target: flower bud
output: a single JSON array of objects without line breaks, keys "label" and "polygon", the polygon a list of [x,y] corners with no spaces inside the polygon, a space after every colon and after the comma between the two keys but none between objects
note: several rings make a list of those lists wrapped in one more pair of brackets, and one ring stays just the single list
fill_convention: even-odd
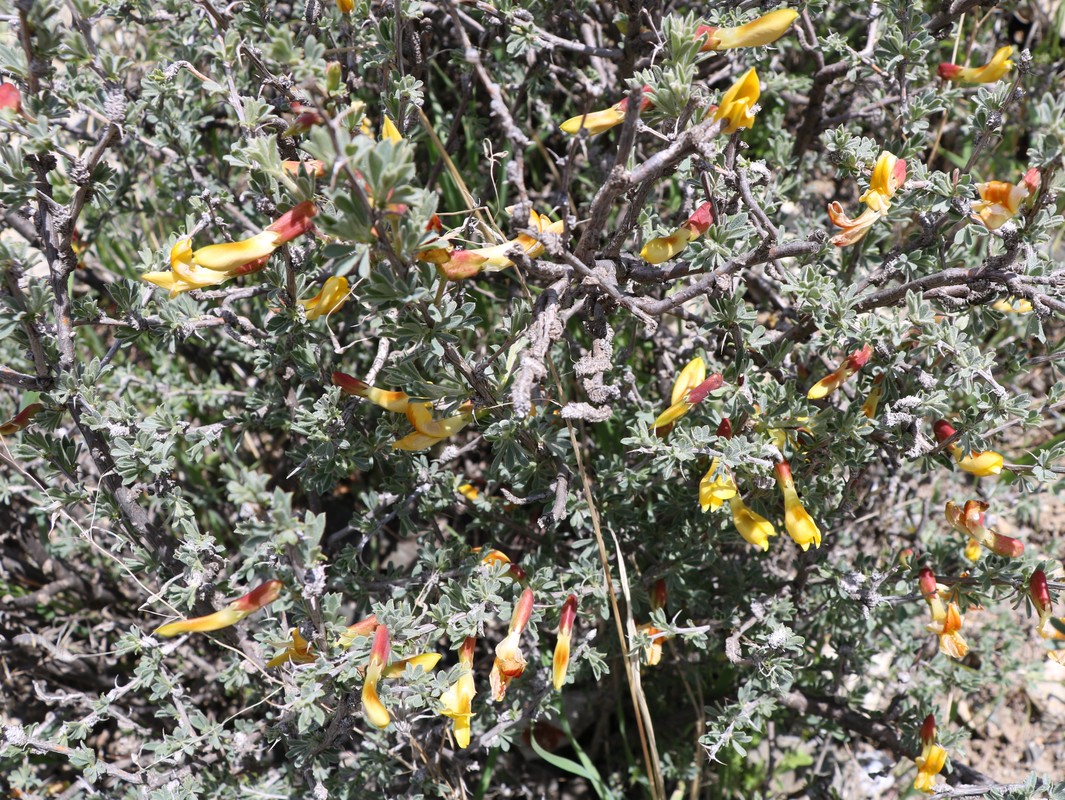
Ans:
[{"label": "flower bud", "polygon": [[377,686],[390,653],[390,641],[388,629],[383,625],[379,625],[376,630],[371,648],[370,660],[368,665],[362,690],[362,702],[364,715],[370,724],[380,729],[386,728],[391,720],[389,712],[379,698]]},{"label": "flower bud", "polygon": [[342,65],[337,61],[331,61],[326,66],[326,88],[328,93],[332,94],[339,91],[342,79]]},{"label": "flower bud", "polygon": [[570,657],[572,633],[577,614],[577,597],[571,593],[567,598],[562,607],[556,645],[553,655],[553,685],[556,691],[560,690],[565,683]]}]

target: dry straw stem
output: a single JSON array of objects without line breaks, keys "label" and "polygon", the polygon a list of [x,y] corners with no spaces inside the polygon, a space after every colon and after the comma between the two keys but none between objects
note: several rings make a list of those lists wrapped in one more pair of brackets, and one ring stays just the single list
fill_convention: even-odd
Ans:
[{"label": "dry straw stem", "polygon": [[[632,614],[631,595],[620,544],[612,532],[620,576],[620,583],[625,602],[625,612],[623,621],[610,571],[609,557],[591,484],[585,465],[582,448],[578,441],[572,420],[564,419],[577,464],[598,548],[605,583],[618,636],[622,659],[633,705],[644,758],[649,774],[653,800],[665,800],[665,792],[656,742],[653,722],[642,686],[638,658],[629,651],[627,642],[638,634]],[[560,398],[564,397],[563,387],[553,361],[548,361]]]}]

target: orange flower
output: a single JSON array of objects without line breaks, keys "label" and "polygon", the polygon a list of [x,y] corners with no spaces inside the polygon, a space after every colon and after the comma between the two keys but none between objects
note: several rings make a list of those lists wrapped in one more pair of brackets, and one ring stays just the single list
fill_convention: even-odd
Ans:
[{"label": "orange flower", "polygon": [[265,266],[269,257],[277,248],[311,229],[317,209],[312,202],[306,201],[292,208],[271,225],[253,237],[240,241],[206,246],[193,251],[190,239],[182,239],[174,244],[170,253],[171,270],[145,273],[141,278],[169,291],[172,298],[183,292],[220,284],[234,277],[258,271]]},{"label": "orange flower", "polygon": [[[990,230],[996,230],[1019,213],[1023,202],[1038,191],[1041,181],[1041,173],[1035,168],[1030,168],[1025,174],[1021,182],[1015,185],[1000,181],[992,181],[975,185],[981,199],[972,204],[973,218]],[[1010,311],[1014,310],[1011,306],[1007,306]],[[1027,310],[1031,310],[1030,302]]]},{"label": "orange flower", "polygon": [[831,239],[834,245],[841,247],[854,244],[864,238],[873,224],[886,214],[890,207],[892,198],[906,180],[906,162],[898,158],[888,151],[884,151],[878,158],[871,175],[869,188],[859,199],[867,208],[855,219],[846,214],[841,204],[837,201],[832,202],[827,209],[831,222],[844,231]]},{"label": "orange flower", "polygon": [[873,353],[871,345],[867,344],[860,349],[853,352],[845,358],[843,362],[837,370],[819,381],[808,391],[807,398],[812,400],[821,399],[836,391],[844,382],[855,374],[867,364]]},{"label": "orange flower", "polygon": [[542,234],[560,235],[564,234],[564,221],[552,221],[545,215],[540,215],[534,210],[530,210],[529,225],[534,234],[521,233],[515,238],[504,243],[472,250],[455,250],[450,253],[447,261],[437,265],[438,271],[448,280],[456,281],[471,277],[483,271],[494,272],[513,266],[513,262],[509,256],[519,249],[530,259],[534,259],[543,254],[545,248],[540,239]]},{"label": "orange flower", "polygon": [[245,617],[273,602],[279,597],[283,584],[280,580],[269,580],[231,603],[223,609],[207,616],[177,621],[163,625],[156,630],[155,634],[164,637],[170,637],[187,632],[207,632],[222,629],[233,625]]},{"label": "orange flower", "polygon": [[26,428],[31,423],[34,416],[44,408],[43,404],[36,402],[28,405],[7,421],[0,423],[0,435],[6,436],[11,435]]},{"label": "orange flower", "polygon": [[962,659],[968,653],[968,646],[960,633],[963,621],[956,603],[943,604],[934,573],[927,566],[919,571],[919,585],[922,595],[928,604],[932,615],[932,622],[926,628],[937,635],[941,652],[955,659]]},{"label": "orange flower", "polygon": [[646,243],[642,249],[640,255],[647,262],[653,264],[659,264],[674,257],[685,249],[688,244],[704,234],[713,223],[712,204],[708,201],[699,207],[686,221],[669,236],[653,238]]},{"label": "orange flower", "polygon": [[961,509],[952,501],[948,501],[945,510],[946,519],[956,530],[969,536],[972,541],[987,548],[997,555],[1009,558],[1019,557],[1023,553],[1024,544],[1017,539],[999,534],[984,526],[985,512],[990,507],[987,503],[969,499]]},{"label": "orange flower", "polygon": [[962,67],[956,64],[945,62],[940,63],[937,71],[940,78],[951,81],[969,83],[991,83],[999,80],[1012,68],[1013,63],[1010,59],[1013,53],[1013,46],[1005,46],[998,49],[993,56],[990,62],[980,67]]},{"label": "orange flower", "polygon": [[495,658],[490,677],[493,699],[497,702],[504,700],[507,687],[510,681],[522,675],[527,664],[520,648],[520,638],[531,617],[533,609],[534,597],[532,590],[526,587],[515,606],[507,636],[495,647]]},{"label": "orange flower", "polygon": [[317,656],[311,649],[309,643],[300,633],[298,629],[292,629],[290,633],[292,640],[285,644],[286,649],[266,663],[267,668],[277,667],[291,661],[299,664],[310,663],[316,660]]},{"label": "orange flower", "polygon": [[323,177],[325,173],[325,168],[324,163],[316,159],[310,159],[308,160],[288,160],[282,161],[282,170],[292,176],[297,177],[304,174],[319,177]]},{"label": "orange flower", "polygon": [[306,317],[308,321],[329,315],[344,305],[349,294],[349,283],[345,277],[331,276],[325,282],[321,290],[316,295],[309,299],[299,301],[299,305],[306,309]]},{"label": "orange flower", "polygon": [[702,25],[696,29],[696,39],[706,35],[707,39],[701,48],[701,52],[768,45],[774,42],[784,35],[799,14],[794,9],[780,8],[765,14],[748,23],[735,27],[721,28]]},{"label": "orange flower", "polygon": [[816,548],[820,547],[822,535],[818,527],[802,504],[797,493],[789,464],[785,461],[780,461],[774,468],[778,484],[784,497],[785,509],[785,528],[793,540],[800,546],[803,551],[807,551],[811,544]]},{"label": "orange flower", "polygon": [[[966,456],[959,445],[953,444],[949,446],[949,450],[962,470],[981,477],[1000,474],[1004,461],[1002,454],[992,451],[974,452]],[[933,428],[935,436],[938,442],[942,443],[954,436],[957,431],[946,421],[941,419],[935,422]]]},{"label": "orange flower", "polygon": [[724,94],[717,109],[713,113],[713,119],[728,122],[721,132],[724,134],[732,134],[743,128],[750,128],[754,122],[754,109],[760,97],[760,83],[755,69],[752,67],[739,78]]},{"label": "orange flower", "polygon": [[[645,648],[644,652],[648,665],[654,666],[660,663],[662,655],[664,642],[666,636],[662,630],[654,626],[650,621],[637,626],[637,630],[647,635],[651,641]],[[667,588],[664,579],[660,579],[652,586],[649,596],[651,612],[663,609],[667,601]]]},{"label": "orange flower", "polygon": [[377,685],[381,677],[390,652],[390,642],[388,628],[383,625],[379,625],[376,630],[371,648],[371,653],[362,690],[362,702],[364,715],[369,723],[378,728],[382,729],[388,726],[391,720],[389,712],[380,699],[377,690]]},{"label": "orange flower", "polygon": [[[626,115],[629,98],[625,98],[609,108],[570,118],[560,125],[560,129],[567,134],[576,135],[582,130],[587,130],[589,136],[597,135],[606,131],[623,122]],[[648,95],[651,90],[651,86],[644,86],[639,108],[642,112],[654,106]]]},{"label": "orange flower", "polygon": [[918,774],[914,782],[914,789],[930,794],[935,792],[935,779],[945,766],[947,753],[945,749],[935,743],[935,723],[934,716],[929,714],[922,725],[920,732],[920,737],[922,744],[922,752],[915,760],[918,770]]},{"label": "orange flower", "polygon": [[553,684],[556,691],[561,689],[565,682],[570,658],[572,632],[577,614],[577,597],[570,593],[563,605],[561,613],[556,645],[553,655]]},{"label": "orange flower", "polygon": [[462,750],[469,746],[471,733],[472,703],[476,690],[472,670],[476,637],[471,636],[465,639],[459,653],[460,674],[455,683],[441,695],[441,713],[454,720],[454,733],[456,742]]}]

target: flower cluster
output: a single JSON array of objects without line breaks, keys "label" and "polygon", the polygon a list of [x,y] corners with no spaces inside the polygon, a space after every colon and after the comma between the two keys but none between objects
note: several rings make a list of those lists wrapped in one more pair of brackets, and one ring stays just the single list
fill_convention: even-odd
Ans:
[{"label": "flower cluster", "polygon": [[[389,628],[372,615],[346,628],[334,645],[348,649],[358,638],[373,637],[361,693],[363,714],[370,725],[383,729],[391,723],[391,714],[379,694],[380,681],[402,677],[408,668],[432,671],[442,658],[441,654],[429,651],[390,662],[391,638]],[[522,675],[527,665],[520,640],[532,617],[534,606],[534,592],[526,586],[515,604],[507,635],[495,647],[490,679],[492,700],[503,701],[509,683]],[[154,632],[160,636],[171,637],[181,633],[215,631],[235,624],[245,617],[273,602],[280,596],[283,585],[280,580],[270,580],[212,615],[165,624]],[[454,720],[454,737],[461,748],[469,747],[473,699],[476,694],[473,667],[477,638],[470,635],[459,648],[459,677],[440,697],[440,713]],[[557,640],[553,656],[552,677],[555,689],[560,690],[565,683],[571,658],[572,638],[578,610],[578,597],[570,593],[561,606]],[[298,628],[290,631],[291,640],[278,644],[283,650],[266,663],[268,669],[288,664],[310,664],[319,658]],[[508,565],[513,580],[525,582],[526,573],[499,550],[491,550],[480,560],[483,565]]]}]

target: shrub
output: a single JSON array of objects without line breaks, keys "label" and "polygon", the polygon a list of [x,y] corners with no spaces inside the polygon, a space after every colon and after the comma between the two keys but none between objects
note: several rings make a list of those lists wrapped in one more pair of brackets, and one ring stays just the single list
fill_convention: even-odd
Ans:
[{"label": "shrub", "polygon": [[2,460],[4,771],[12,796],[204,797],[527,796],[873,796],[890,788],[994,785],[1000,795],[1065,797],[1036,764],[972,764],[965,740],[982,732],[970,709],[1008,699],[1016,675],[1037,674],[1058,640],[1063,437],[1061,172],[1065,125],[1060,22],[1033,4],[814,1],[786,6],[601,3],[219,3],[20,0],[0,22],[0,208]]}]

